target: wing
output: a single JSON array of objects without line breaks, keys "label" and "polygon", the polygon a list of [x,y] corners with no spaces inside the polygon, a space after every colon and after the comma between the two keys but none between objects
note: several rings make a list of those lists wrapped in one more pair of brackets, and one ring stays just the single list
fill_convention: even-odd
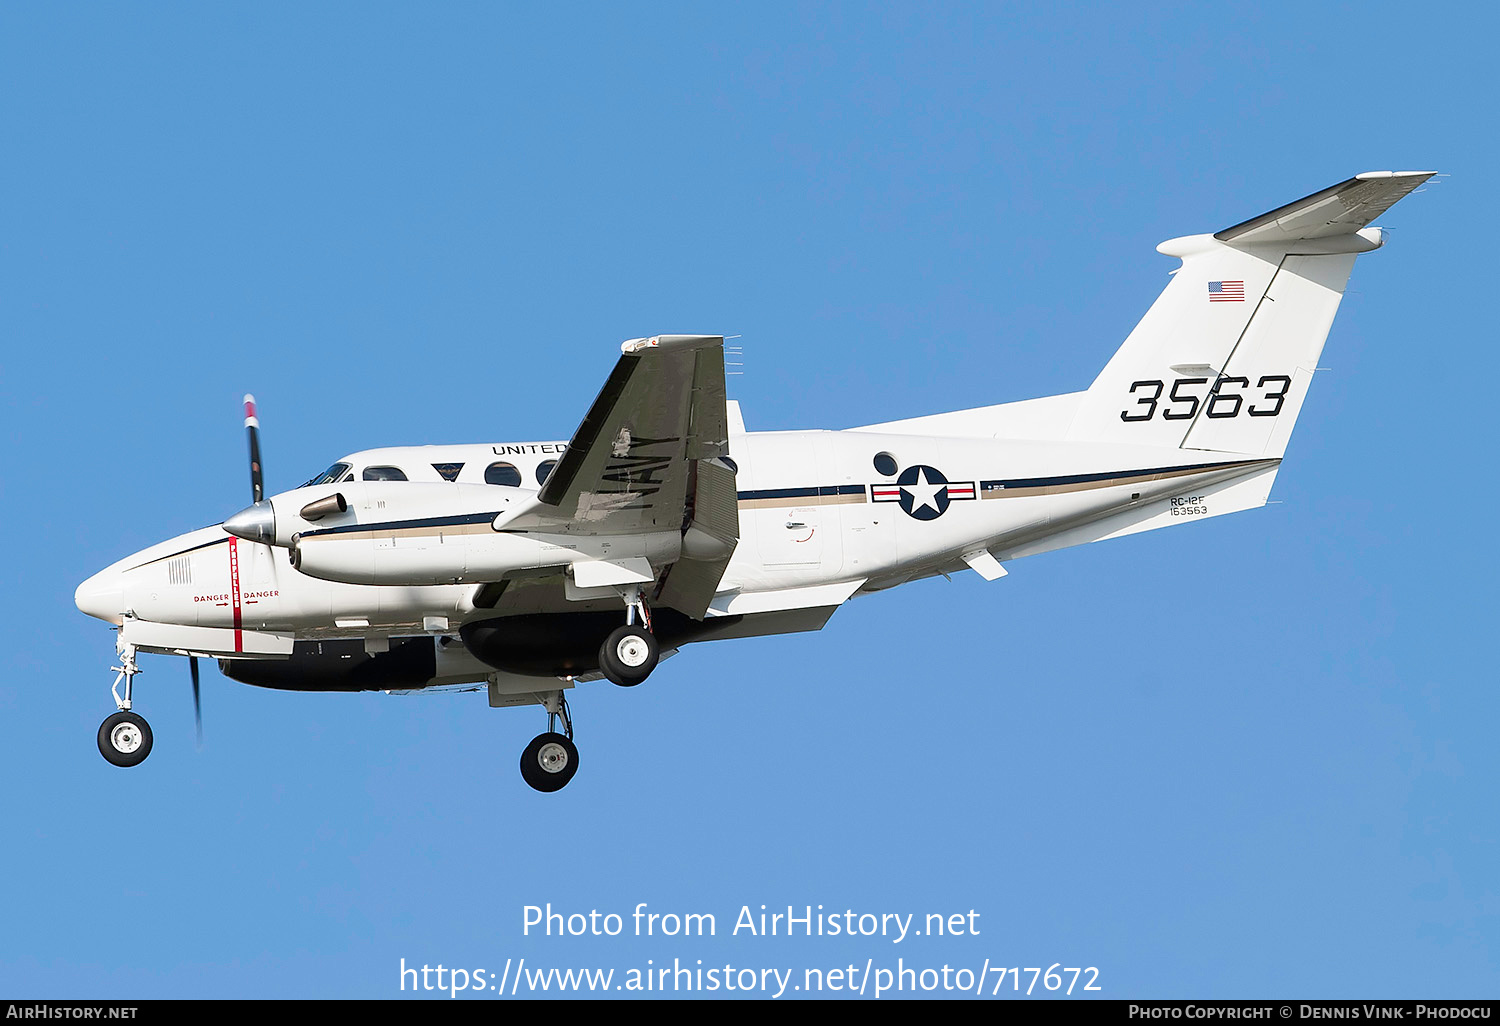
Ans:
[{"label": "wing", "polygon": [[505,524],[504,530],[532,530],[567,535],[608,536],[680,531],[683,535],[683,554],[660,579],[656,599],[698,619],[704,614],[738,542],[739,531],[733,466],[720,460],[729,452],[722,336],[663,335],[624,343],[619,361],[575,433],[565,453],[537,495],[535,506]]},{"label": "wing", "polygon": [[570,441],[567,450],[538,493],[537,526],[575,534],[633,534],[683,528],[686,516],[688,488],[696,460],[726,456],[728,443],[722,336],[667,335],[623,343],[622,356]]}]

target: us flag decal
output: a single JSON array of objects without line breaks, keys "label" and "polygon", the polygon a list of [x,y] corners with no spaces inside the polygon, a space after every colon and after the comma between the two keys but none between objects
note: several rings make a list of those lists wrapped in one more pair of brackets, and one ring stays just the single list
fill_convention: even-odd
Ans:
[{"label": "us flag decal", "polygon": [[1243,281],[1213,281],[1207,283],[1208,293],[1209,302],[1243,302],[1245,297]]}]

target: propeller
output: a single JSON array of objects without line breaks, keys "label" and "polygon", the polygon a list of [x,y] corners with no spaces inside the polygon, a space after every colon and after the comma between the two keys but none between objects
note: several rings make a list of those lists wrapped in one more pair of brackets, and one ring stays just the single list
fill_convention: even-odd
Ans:
[{"label": "propeller", "polygon": [[254,395],[246,394],[243,399],[245,411],[245,425],[248,437],[253,502],[259,503],[264,497],[263,479],[259,440],[259,424],[257,416]]},{"label": "propeller", "polygon": [[196,739],[198,745],[201,749],[203,739],[201,715],[200,686],[200,676],[197,656],[189,656],[189,662],[192,684],[195,719]]},{"label": "propeller", "polygon": [[[274,517],[269,505],[264,502],[263,470],[261,461],[259,424],[254,395],[246,393],[243,398],[245,422],[248,440],[253,505],[226,521],[224,526],[230,533],[252,540],[270,542],[274,536]],[[202,745],[201,692],[199,664],[196,656],[188,656],[193,693],[196,737],[200,749]]]},{"label": "propeller", "polygon": [[260,429],[254,396],[247,393],[243,399],[245,415],[244,421],[248,438],[253,503],[228,519],[222,524],[227,532],[254,542],[274,544],[275,532],[274,512],[270,502],[265,501],[260,445]]}]

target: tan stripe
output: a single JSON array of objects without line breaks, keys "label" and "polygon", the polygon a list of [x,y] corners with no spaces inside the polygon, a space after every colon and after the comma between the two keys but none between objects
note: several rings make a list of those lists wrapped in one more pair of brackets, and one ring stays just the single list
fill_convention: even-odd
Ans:
[{"label": "tan stripe", "polygon": [[740,499],[737,504],[741,510],[752,509],[790,508],[844,504],[864,504],[867,500],[864,493],[853,493],[840,495],[816,495],[781,498]]},{"label": "tan stripe", "polygon": [[1183,468],[1152,474],[1125,475],[1101,480],[1054,485],[1012,488],[983,488],[981,498],[990,499],[1058,494],[1135,484],[1142,484],[1176,478],[1220,473],[1227,469],[1254,470],[1276,465],[1279,460],[1263,460],[1241,463],[1226,463],[1194,468]]}]

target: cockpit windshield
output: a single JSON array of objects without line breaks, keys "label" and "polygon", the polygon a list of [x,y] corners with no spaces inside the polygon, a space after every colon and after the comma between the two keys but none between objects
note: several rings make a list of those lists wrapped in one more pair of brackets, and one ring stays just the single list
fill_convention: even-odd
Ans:
[{"label": "cockpit windshield", "polygon": [[325,471],[299,487],[308,487],[338,482],[351,468],[349,464],[340,462],[334,464]]}]

